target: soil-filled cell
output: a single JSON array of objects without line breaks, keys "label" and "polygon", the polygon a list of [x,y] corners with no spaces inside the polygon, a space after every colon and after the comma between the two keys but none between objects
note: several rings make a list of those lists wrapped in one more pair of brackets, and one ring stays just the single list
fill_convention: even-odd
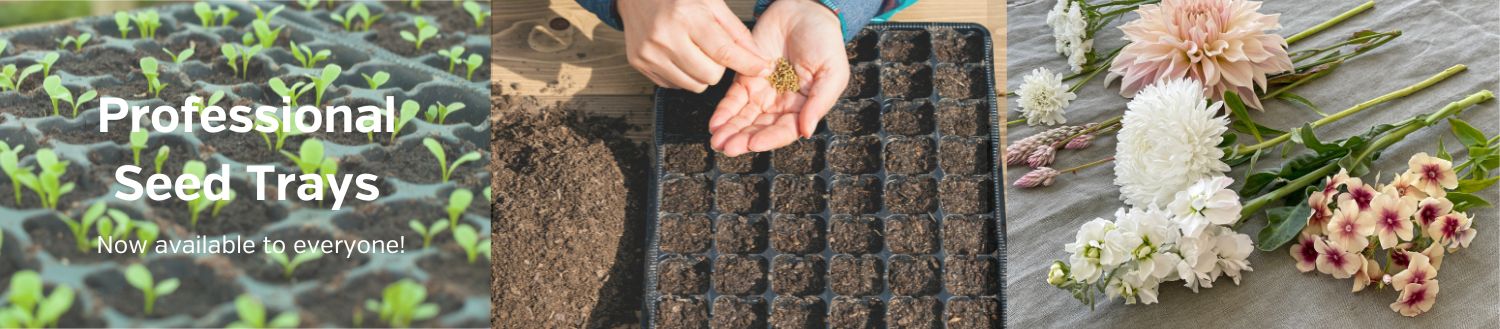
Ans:
[{"label": "soil-filled cell", "polygon": [[899,63],[887,63],[881,67],[880,77],[882,94],[887,98],[904,99],[926,98],[930,96],[933,88],[933,75],[931,67],[924,63],[903,64]]},{"label": "soil-filled cell", "polygon": [[823,224],[821,218],[811,215],[776,214],[771,224],[771,243],[773,248],[782,253],[793,254],[807,254],[820,252],[823,248]]},{"label": "soil-filled cell", "polygon": [[721,214],[717,219],[714,236],[716,248],[721,253],[759,253],[766,248],[768,237],[768,224],[762,215],[756,215]]},{"label": "soil-filled cell", "polygon": [[987,254],[993,252],[995,246],[993,242],[993,220],[987,216],[975,215],[960,215],[954,214],[945,216],[942,225],[942,242],[944,251],[950,255],[960,254],[967,255]]},{"label": "soil-filled cell", "polygon": [[657,264],[658,286],[658,291],[663,294],[674,295],[693,295],[706,293],[709,285],[709,272],[710,268],[707,258],[702,256],[694,256],[672,255],[662,260]]},{"label": "soil-filled cell", "polygon": [[850,62],[869,61],[875,59],[878,55],[879,50],[876,48],[878,40],[877,34],[874,30],[868,29],[861,29],[850,41],[845,43],[846,53]]},{"label": "soil-filled cell", "polygon": [[958,64],[944,63],[936,66],[934,77],[934,84],[940,97],[948,99],[975,99],[985,97],[986,73],[983,67],[976,64],[964,65]]},{"label": "soil-filled cell", "polygon": [[838,296],[831,303],[828,321],[828,328],[837,329],[872,329],[883,328],[882,322],[884,311],[884,302],[876,297],[856,297]]},{"label": "soil-filled cell", "polygon": [[671,93],[675,93],[674,97],[668,99],[662,103],[664,118],[663,132],[675,134],[700,136],[708,134],[707,123],[715,109],[717,105],[717,100],[710,100],[707,95],[694,94],[684,91],[667,91]]},{"label": "soil-filled cell", "polygon": [[699,214],[669,214],[661,214],[659,219],[658,234],[661,251],[668,253],[699,253],[707,251],[710,245],[711,224],[707,215]]},{"label": "soil-filled cell", "polygon": [[875,215],[833,215],[830,221],[829,240],[830,246],[834,252],[852,254],[866,254],[879,252],[882,248],[882,239],[881,222]]},{"label": "soil-filled cell", "polygon": [[883,289],[883,280],[884,268],[880,257],[873,255],[854,256],[845,254],[832,256],[828,275],[832,291],[837,295],[846,296],[872,296],[879,295]]},{"label": "soil-filled cell", "polygon": [[916,100],[891,100],[881,115],[881,125],[887,134],[908,136],[925,135],[932,132],[934,110],[932,105],[926,98]]},{"label": "soil-filled cell", "polygon": [[745,213],[760,212],[766,209],[768,201],[768,185],[763,176],[727,174],[715,178],[715,199],[718,211],[726,213]]},{"label": "soil-filled cell", "polygon": [[722,153],[715,152],[715,163],[718,169],[721,173],[744,174],[765,171],[768,165],[767,153],[761,152],[744,154],[734,157],[729,157]]},{"label": "soil-filled cell", "polygon": [[879,66],[874,63],[858,63],[850,66],[851,73],[848,84],[841,97],[848,99],[862,99],[875,96],[877,89],[880,85],[880,75]]},{"label": "soil-filled cell", "polygon": [[948,255],[944,262],[946,269],[943,273],[944,286],[949,293],[955,295],[966,295],[973,296],[994,294],[996,285],[995,280],[999,276],[998,267],[994,258],[984,256]]},{"label": "soil-filled cell", "polygon": [[919,62],[927,60],[931,51],[930,35],[924,30],[893,30],[882,33],[879,38],[880,58],[885,61],[898,62]]},{"label": "soil-filled cell", "polygon": [[985,174],[989,172],[990,160],[990,149],[987,138],[975,137],[944,136],[940,141],[938,155],[939,166],[946,175],[966,175]]},{"label": "soil-filled cell", "polygon": [[828,165],[835,173],[848,174],[867,174],[874,173],[879,170],[881,149],[881,141],[878,135],[865,135],[863,136],[836,136],[831,139],[828,152]]},{"label": "soil-filled cell", "polygon": [[688,174],[706,172],[709,167],[709,153],[707,145],[701,142],[685,141],[677,143],[667,143],[662,145],[662,164],[664,171],[672,173],[684,173]]},{"label": "soil-filled cell", "polygon": [[857,100],[840,100],[823,119],[831,132],[844,135],[862,135],[876,133],[879,128],[880,116],[880,109],[877,103],[869,99],[861,99]]},{"label": "soil-filled cell", "polygon": [[767,262],[762,256],[751,256],[728,254],[718,256],[713,266],[713,289],[720,294],[729,295],[758,295],[764,292],[767,284],[766,276],[767,270]]},{"label": "soil-filled cell", "polygon": [[412,199],[363,205],[353,211],[336,215],[333,219],[333,224],[342,231],[364,239],[396,239],[404,237],[406,241],[421,241],[421,235],[410,228],[409,219],[446,219],[446,209],[433,200]]},{"label": "soil-filled cell", "polygon": [[951,214],[975,214],[990,212],[990,199],[993,198],[992,185],[986,176],[964,176],[950,175],[943,178],[939,186],[939,195],[942,211]]},{"label": "soil-filled cell", "polygon": [[[288,276],[283,267],[267,258],[263,252],[251,254],[235,254],[229,256],[246,274],[258,280],[280,283],[326,279],[341,275],[368,262],[370,257],[366,254],[352,254],[351,259],[326,255],[298,266]],[[307,225],[280,229],[267,234],[266,239],[292,244],[296,241],[351,240],[348,236],[339,237],[313,225]],[[424,268],[442,268],[443,272],[428,272],[446,276],[470,274],[480,272],[486,279],[465,281],[456,280],[448,281],[455,284],[472,283],[488,283],[488,269],[475,266],[453,267],[435,267],[449,264],[448,260],[436,257],[426,257],[418,265]],[[434,245],[450,242],[451,238],[446,234],[434,238]],[[462,258],[462,250],[457,253],[448,253]],[[295,257],[294,251],[288,251],[288,257]],[[421,241],[414,241],[419,245]]]},{"label": "soil-filled cell", "polygon": [[878,212],[880,208],[880,198],[881,188],[878,176],[872,175],[835,175],[830,189],[829,204],[830,211],[834,214],[872,214]]},{"label": "soil-filled cell", "polygon": [[784,174],[814,174],[822,170],[823,156],[823,140],[816,138],[801,139],[789,145],[772,151],[772,166],[778,172]]},{"label": "soil-filled cell", "polygon": [[717,329],[758,329],[766,327],[766,304],[762,298],[756,297],[746,297],[720,296],[714,299],[712,314],[713,312],[712,328]]},{"label": "soil-filled cell", "polygon": [[938,299],[933,297],[903,297],[892,297],[888,303],[888,311],[886,315],[886,321],[889,328],[930,329],[944,328],[939,317],[941,313],[942,305]]},{"label": "soil-filled cell", "polygon": [[992,297],[964,297],[960,296],[949,299],[945,307],[944,317],[947,321],[947,329],[985,329],[1001,327],[1001,313],[999,300]]},{"label": "soil-filled cell", "polygon": [[928,255],[915,256],[909,255],[894,255],[889,259],[888,278],[892,293],[896,295],[907,296],[924,296],[937,294],[941,288],[940,282],[941,264],[936,257]]},{"label": "soil-filled cell", "polygon": [[[394,283],[412,278],[384,271],[366,273],[344,280],[335,280],[331,283],[317,286],[304,292],[297,293],[296,305],[303,307],[303,325],[335,327],[356,327],[350,312],[355,309],[362,309],[368,299],[381,300],[384,289]],[[431,283],[424,284],[428,293],[426,301],[438,305],[440,313],[454,312],[463,306],[464,301]],[[386,323],[366,312],[362,325],[367,326],[390,326]],[[430,320],[412,322],[413,327],[437,327],[441,316]]]},{"label": "soil-filled cell", "polygon": [[[85,244],[81,248],[70,228],[62,219],[67,215],[59,215],[51,213],[44,213],[25,220],[22,226],[33,242],[37,246],[60,261],[75,264],[87,264],[99,262],[127,260],[136,255],[122,253],[96,252],[92,246],[87,244],[95,240],[85,240]],[[110,203],[109,208],[124,211],[133,218],[141,218],[132,210],[118,207]],[[89,237],[98,237],[97,228],[85,228],[88,232]],[[5,245],[23,246],[14,239],[6,240]],[[76,218],[83,213],[83,209],[73,210],[72,218]]]},{"label": "soil-filled cell", "polygon": [[684,213],[700,213],[709,211],[712,196],[709,182],[705,176],[699,175],[686,176],[680,175],[672,175],[665,178],[661,184],[661,192],[660,209],[665,212]]},{"label": "soil-filled cell", "polygon": [[931,139],[925,136],[915,137],[896,136],[890,138],[883,153],[885,169],[888,173],[906,175],[930,173],[935,167],[934,160],[935,147]]},{"label": "soil-filled cell", "polygon": [[655,321],[656,327],[665,329],[669,328],[676,329],[700,329],[709,327],[709,306],[699,298],[666,296],[657,300]]},{"label": "soil-filled cell", "polygon": [[816,213],[824,211],[826,183],[822,179],[812,175],[778,175],[773,180],[772,188],[773,210],[779,213],[801,214]]},{"label": "soil-filled cell", "polygon": [[774,258],[772,266],[771,281],[772,291],[779,295],[790,296],[803,296],[816,295],[822,293],[825,285],[824,280],[826,265],[822,255],[810,255],[803,257],[791,255],[779,255]]},{"label": "soil-filled cell", "polygon": [[983,100],[963,100],[943,99],[937,102],[937,119],[939,132],[944,135],[965,136],[985,136],[989,134],[990,120],[988,103]]},{"label": "soil-filled cell", "polygon": [[932,44],[935,57],[940,61],[950,63],[981,62],[985,59],[985,50],[984,37],[979,31],[965,30],[961,31],[956,29],[945,27],[931,29]]},{"label": "soil-filled cell", "polygon": [[938,237],[937,224],[931,216],[924,214],[916,215],[892,215],[887,218],[885,223],[886,233],[886,242],[891,252],[898,254],[928,254],[936,252],[938,245],[937,241]]},{"label": "soil-filled cell", "polygon": [[235,282],[232,274],[224,271],[225,259],[216,257],[195,260],[188,257],[175,256],[155,259],[144,264],[157,283],[169,279],[179,279],[180,285],[176,293],[160,296],[156,299],[151,314],[145,312],[142,291],[128,284],[123,274],[124,268],[97,272],[84,278],[84,283],[89,290],[108,306],[127,316],[141,318],[161,318],[174,315],[205,316],[218,306],[231,300],[243,290]]},{"label": "soil-filled cell", "polygon": [[790,329],[817,328],[823,326],[823,317],[825,313],[825,306],[822,300],[814,296],[803,297],[789,296],[778,296],[773,300],[771,315],[769,321],[773,329]]},{"label": "soil-filled cell", "polygon": [[935,179],[928,175],[908,176],[894,175],[888,177],[883,195],[885,205],[890,212],[900,214],[925,214],[936,210],[937,185]]}]

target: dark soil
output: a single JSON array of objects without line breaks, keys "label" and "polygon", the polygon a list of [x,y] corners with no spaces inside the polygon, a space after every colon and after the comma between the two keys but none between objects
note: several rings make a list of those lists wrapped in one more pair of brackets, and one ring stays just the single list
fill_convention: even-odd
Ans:
[{"label": "dark soil", "polygon": [[843,175],[833,176],[833,182],[830,189],[829,204],[830,211],[835,214],[872,214],[880,211],[881,189],[878,177],[873,175],[861,175],[857,176]]},{"label": "dark soil", "polygon": [[[84,115],[80,113],[81,118],[71,121],[60,121],[44,122],[36,126],[44,135],[70,144],[90,144],[102,142],[110,142],[128,146],[131,127],[129,120],[113,120],[108,126],[108,132],[101,132],[99,128],[100,117],[96,115]],[[69,111],[67,105],[60,103],[61,111]],[[47,105],[48,111],[46,115],[50,115],[50,105]],[[142,129],[150,129],[148,126]]]},{"label": "dark soil", "polygon": [[1000,303],[995,298],[989,297],[972,298],[959,296],[949,299],[946,306],[945,315],[948,328],[953,329],[984,329],[1001,327],[1001,314]]},{"label": "dark soil", "polygon": [[944,136],[940,141],[938,159],[940,167],[947,175],[965,175],[988,174],[990,164],[990,148],[987,138],[977,137]]},{"label": "dark soil", "polygon": [[925,98],[930,96],[933,88],[932,71],[931,67],[924,63],[903,64],[899,63],[887,63],[882,66],[880,74],[881,89],[884,96],[895,99],[910,99]]},{"label": "dark soil", "polygon": [[725,174],[716,178],[715,185],[714,198],[717,203],[717,208],[720,212],[731,213],[747,213],[762,212],[767,208],[768,198],[768,184],[763,176],[747,175],[743,176],[736,174]]},{"label": "dark soil", "polygon": [[354,212],[338,215],[333,220],[333,224],[341,230],[365,239],[398,239],[404,237],[409,245],[420,246],[422,239],[420,235],[409,227],[409,220],[417,219],[425,223],[437,219],[447,220],[446,209],[435,199],[419,199],[417,200],[405,200],[366,205],[354,208]]},{"label": "dark soil", "polygon": [[834,136],[830,142],[827,159],[829,167],[836,173],[849,174],[867,174],[879,171],[881,155],[881,141],[879,137],[874,135],[852,137],[848,136]]},{"label": "dark soil", "polygon": [[943,177],[939,187],[939,197],[942,211],[949,214],[973,214],[986,213],[990,211],[990,201],[993,196],[992,185],[986,176],[972,176],[950,175]]},{"label": "dark soil", "polygon": [[940,61],[950,63],[973,62],[981,62],[985,59],[984,48],[984,36],[974,31],[958,31],[951,28],[941,27],[931,29],[932,42],[935,57]]},{"label": "dark soil", "polygon": [[824,207],[826,184],[822,179],[812,175],[778,175],[773,180],[771,192],[772,194],[773,210],[781,213],[802,214],[823,212]]},{"label": "dark soil", "polygon": [[772,303],[772,309],[769,321],[773,329],[783,329],[817,328],[822,326],[824,322],[825,307],[823,302],[820,298],[813,296],[804,297],[786,296],[778,296]]},{"label": "dark soil", "polygon": [[986,83],[986,73],[982,65],[974,64],[962,65],[947,63],[937,65],[934,81],[939,96],[944,98],[959,99],[973,99],[986,97],[983,87]]},{"label": "dark soil", "polygon": [[[102,252],[96,252],[96,248],[89,244],[84,251],[78,250],[76,238],[67,225],[57,215],[38,215],[25,221],[23,227],[34,243],[50,254],[62,261],[73,263],[90,263],[106,261],[120,261],[138,257],[134,254],[125,254]],[[86,240],[92,244],[98,235],[97,228],[90,228]],[[81,220],[82,208],[73,214],[68,214],[76,220]],[[7,239],[5,244],[20,247],[18,240]],[[139,218],[136,214],[131,218]]]},{"label": "dark soil", "polygon": [[822,139],[816,138],[801,139],[787,146],[772,151],[772,165],[780,174],[814,174],[822,170],[822,164],[824,163]]},{"label": "dark soil", "polygon": [[766,248],[768,237],[768,224],[762,215],[747,215],[723,214],[718,218],[714,235],[715,243],[718,251],[722,253],[759,253]]},{"label": "dark soil", "polygon": [[987,136],[989,132],[989,118],[987,102],[983,100],[960,100],[944,99],[937,102],[937,117],[939,132],[944,135],[971,136]]},{"label": "dark soil", "polygon": [[488,260],[481,255],[477,256],[474,263],[470,263],[464,250],[455,244],[440,245],[441,250],[437,253],[418,260],[417,265],[431,275],[433,284],[442,284],[447,291],[455,295],[468,296],[488,296],[490,292],[487,281],[491,279],[491,271],[484,263]]},{"label": "dark soil", "polygon": [[[334,132],[330,132],[326,129],[308,133],[309,136],[323,141],[346,146],[361,146],[373,143],[381,145],[388,145],[392,134],[383,131],[372,134],[361,133],[351,127],[346,130],[344,121],[341,116],[332,122],[325,123],[325,127],[331,126]],[[330,100],[324,100],[330,106],[348,106],[352,113],[359,114],[358,108],[362,106],[374,106],[383,108],[385,103],[363,98],[349,97],[341,97]],[[402,134],[403,136],[411,133],[410,129],[403,129]],[[351,124],[355,118],[351,118]]]},{"label": "dark soil", "polygon": [[942,234],[943,248],[946,253],[950,255],[962,254],[967,255],[988,254],[994,251],[995,247],[993,242],[994,230],[993,220],[987,216],[971,215],[955,215],[946,215],[942,224],[943,230]]},{"label": "dark soil", "polygon": [[440,33],[424,41],[421,49],[416,48],[415,44],[402,38],[399,31],[417,31],[413,22],[398,24],[392,24],[377,22],[371,29],[371,33],[367,34],[366,40],[380,47],[399,55],[409,57],[415,57],[431,53],[436,53],[437,50],[446,49],[463,42],[459,35],[452,33]]},{"label": "dark soil", "polygon": [[[28,253],[22,250],[22,246],[18,243],[6,243],[0,245],[0,284],[9,288],[9,281],[15,273],[25,269],[30,269],[36,271],[41,270],[34,257],[30,257]],[[18,241],[16,236],[6,232],[0,232],[5,241]]]},{"label": "dark soil", "polygon": [[720,296],[715,299],[713,306],[713,328],[738,329],[757,329],[766,327],[766,304],[763,299],[756,297],[743,298],[730,296]]},{"label": "dark soil", "polygon": [[820,252],[824,248],[823,225],[821,218],[811,215],[776,214],[771,224],[771,246],[779,252],[791,254],[807,254]]},{"label": "dark soil", "polygon": [[858,100],[840,100],[823,119],[830,131],[838,134],[857,135],[874,134],[880,127],[880,108],[875,102],[869,99],[862,99]]},{"label": "dark soil", "polygon": [[[219,41],[215,38],[204,34],[194,33],[179,33],[168,37],[164,46],[154,48],[167,48],[175,53],[179,53],[191,46],[194,50],[194,54],[189,59],[205,62],[209,62],[221,56]],[[157,51],[148,51],[146,52],[164,62],[172,60],[171,55],[167,55],[167,53],[158,49]]]},{"label": "dark soil", "polygon": [[710,265],[708,259],[702,256],[695,256],[673,255],[661,260],[657,265],[658,285],[657,289],[660,293],[668,295],[694,295],[706,293],[709,286]]},{"label": "dark soil", "polygon": [[778,295],[787,296],[803,296],[816,295],[822,293],[824,289],[824,277],[826,265],[822,255],[810,255],[802,257],[784,254],[776,256],[773,261],[770,278],[772,290]]},{"label": "dark soil", "polygon": [[705,302],[697,298],[665,296],[657,301],[656,314],[653,318],[658,328],[709,328],[709,309]]},{"label": "dark soil", "polygon": [[880,257],[873,255],[854,256],[841,254],[833,257],[830,265],[829,278],[833,292],[841,296],[872,296],[879,295],[883,289],[882,282],[884,271]]},{"label": "dark soil", "polygon": [[912,176],[894,175],[888,176],[883,196],[885,205],[890,212],[901,214],[923,214],[932,212],[936,210],[936,196],[937,184],[931,176],[924,175]]},{"label": "dark soil", "polygon": [[658,220],[660,241],[659,246],[662,251],[668,253],[700,253],[706,251],[710,244],[709,237],[712,231],[711,224],[707,216],[700,214],[687,215],[675,214],[662,214]]},{"label": "dark soil", "polygon": [[[321,324],[327,326],[346,327],[355,327],[353,320],[357,316],[361,318],[364,326],[390,326],[380,321],[378,315],[365,309],[364,305],[367,300],[381,300],[384,288],[407,277],[387,272],[371,272],[350,279],[337,281],[331,284],[317,286],[313,289],[297,295],[297,305],[303,306],[302,319],[303,324]],[[441,315],[461,309],[463,303],[461,299],[446,292],[435,282],[429,282],[426,286],[428,293],[425,303],[432,303],[438,305]],[[438,318],[411,323],[415,327],[439,327]]]},{"label": "dark soil", "polygon": [[945,259],[946,269],[943,273],[945,287],[948,293],[955,295],[991,295],[995,293],[996,284],[995,279],[999,277],[998,267],[994,259],[986,256],[949,255]]},{"label": "dark soil", "polygon": [[[366,163],[364,172],[373,173],[385,178],[394,178],[418,184],[435,184],[441,181],[441,169],[434,155],[427,150],[418,139],[408,139],[397,146],[388,146],[365,152],[360,155]],[[482,161],[469,162],[459,166],[450,174],[450,179],[459,185],[468,188],[482,188],[484,184],[481,174],[485,172]],[[435,138],[443,148],[449,165],[454,161],[466,153],[479,150],[477,145],[461,140],[456,144],[444,138]],[[416,156],[408,156],[415,152]]]},{"label": "dark soil", "polygon": [[848,84],[841,97],[848,99],[866,99],[875,96],[878,87],[880,87],[880,68],[874,63],[857,63],[850,66],[851,72]]},{"label": "dark soil", "polygon": [[[77,76],[91,76],[110,75],[123,80],[131,73],[139,72],[139,60],[142,54],[136,50],[118,47],[86,47],[81,54],[66,52],[57,62],[52,69],[53,74],[60,71],[70,73]],[[123,97],[126,95],[106,93],[101,91],[100,96],[108,96]],[[182,86],[175,83],[173,86]]]},{"label": "dark soil", "polygon": [[912,136],[919,135],[926,135],[932,133],[933,119],[933,105],[925,99],[909,100],[891,100],[881,116],[882,127],[888,134]]},{"label": "dark soil", "polygon": [[867,297],[861,298],[840,296],[833,299],[828,320],[828,327],[838,329],[870,329],[883,328],[884,301],[875,297]]},{"label": "dark soil", "polygon": [[[291,165],[290,160],[280,153],[272,149],[258,133],[239,134],[235,133],[208,133],[201,130],[195,130],[195,134],[202,143],[203,153],[217,153],[236,161],[247,164],[276,164]],[[282,150],[296,150],[301,146],[301,141],[305,139],[305,135],[288,137],[283,146]],[[273,144],[276,138],[273,133],[270,137]]]},{"label": "dark soil", "polygon": [[940,301],[933,297],[910,297],[903,296],[890,298],[888,312],[886,316],[886,321],[890,328],[944,328],[938,317],[941,313],[942,305]]},{"label": "dark soil", "polygon": [[887,218],[885,225],[886,231],[886,242],[891,252],[898,254],[930,254],[936,252],[938,235],[937,223],[927,214],[918,215],[893,215]]},{"label": "dark soil", "polygon": [[745,154],[735,157],[729,157],[721,153],[714,152],[714,157],[716,166],[721,173],[744,174],[765,171],[768,165],[767,157],[767,153],[751,153]]},{"label": "dark soil", "polygon": [[926,255],[917,256],[907,255],[893,255],[889,260],[889,277],[892,294],[904,296],[921,296],[937,294],[941,288],[940,281],[941,266],[937,257]]},{"label": "dark soil", "polygon": [[152,274],[156,283],[172,278],[179,278],[181,286],[173,293],[156,298],[152,315],[145,315],[143,292],[125,282],[123,270],[99,272],[84,278],[85,285],[99,297],[96,301],[100,301],[129,317],[142,318],[156,318],[171,314],[186,314],[197,317],[205,316],[216,307],[240,295],[241,289],[235,282],[228,261],[222,257],[212,257],[195,260],[184,255],[165,258],[159,258],[144,264]]},{"label": "dark soil", "polygon": [[[266,201],[257,200],[256,193],[253,189],[256,185],[246,181],[231,178],[229,184],[237,196],[215,217],[209,208],[200,213],[196,228],[192,228],[191,213],[187,201],[177,198],[171,198],[161,201],[148,201],[154,215],[168,222],[173,223],[188,236],[185,232],[192,232],[209,236],[237,233],[247,234],[256,232],[262,227],[283,219],[289,211],[274,201],[277,192],[266,190]],[[219,174],[221,168],[207,168],[209,174]],[[287,199],[296,199],[293,191],[287,191]],[[231,171],[223,174],[234,174],[231,168]]]},{"label": "dark soil", "polygon": [[713,289],[720,294],[731,295],[758,295],[764,293],[767,283],[766,277],[767,267],[766,260],[760,256],[746,256],[729,254],[719,256],[713,267]]},{"label": "dark soil", "polygon": [[664,212],[685,213],[700,213],[709,211],[712,197],[712,190],[706,177],[702,175],[685,176],[677,174],[673,174],[663,179],[661,190],[660,210]]},{"label": "dark soil", "polygon": [[835,253],[858,254],[878,253],[882,247],[882,221],[872,215],[855,216],[851,215],[833,215],[829,233],[829,245]]},{"label": "dark soil", "polygon": [[885,147],[884,155],[886,172],[893,174],[923,174],[931,172],[934,168],[934,145],[929,137],[922,136],[916,137],[895,136],[890,138]]},{"label": "dark soil", "polygon": [[[488,32],[490,24],[486,22],[481,31],[475,28],[473,18],[460,6],[456,6],[450,1],[425,1],[420,4],[420,9],[413,9],[406,3],[389,3],[386,7],[399,11],[436,18],[436,25],[444,32],[458,30],[469,32]],[[372,8],[372,14],[379,12]],[[488,2],[479,2],[484,6]]]},{"label": "dark soil", "polygon": [[[81,165],[77,163],[72,163],[72,159],[64,158],[60,156],[60,160],[70,161],[67,171],[58,180],[65,183],[70,182],[75,183],[75,188],[72,192],[62,195],[58,200],[57,209],[69,209],[86,208],[89,204],[82,204],[87,200],[107,194],[111,186],[112,179],[105,181],[100,177],[94,176]],[[21,206],[17,206],[18,209],[31,208],[41,208],[41,200],[34,192],[23,186],[21,190]],[[5,196],[0,198],[0,204],[13,205],[15,201],[14,188],[9,177],[0,180],[0,192]],[[35,167],[35,160],[22,160],[21,165]],[[29,148],[25,152],[30,152],[35,149]]]},{"label": "dark soil", "polygon": [[868,29],[861,29],[851,41],[845,43],[846,52],[850,62],[868,61],[873,60],[878,56],[879,52],[877,45],[878,39],[875,31]]},{"label": "dark soil", "polygon": [[708,135],[708,122],[717,105],[718,99],[723,96],[723,92],[716,89],[711,89],[703,94],[693,94],[689,92],[676,90],[667,91],[678,96],[665,101],[661,105],[666,116],[662,121],[661,130],[666,133],[693,136],[699,136]]},{"label": "dark soil", "polygon": [[[237,85],[251,83],[256,85],[245,85],[253,88],[279,74],[277,70],[273,71],[271,61],[262,54],[257,54],[250,62],[248,71],[243,67],[239,67],[244,59],[237,61],[236,66],[241,70],[237,71],[230,67],[224,57],[219,56],[204,62],[209,66],[197,66],[185,63],[184,71],[194,77],[194,80],[224,86]],[[202,53],[205,49],[200,49],[194,53]],[[218,51],[213,51],[212,54],[218,54]]]},{"label": "dark soil", "polygon": [[885,61],[896,62],[922,62],[928,59],[932,47],[928,33],[924,30],[908,31],[893,31],[883,32],[879,38],[880,58]]},{"label": "dark soil", "polygon": [[685,142],[666,143],[662,145],[662,167],[666,172],[687,174],[700,173],[707,171],[709,167],[709,151],[707,145],[699,141],[683,141]]},{"label": "dark soil", "polygon": [[[28,118],[43,117],[52,115],[52,106],[50,100],[46,94],[42,92],[34,92],[30,94],[14,93],[8,92],[0,96],[0,108],[21,118]],[[60,115],[64,111],[71,113],[70,107],[64,102],[59,101],[58,107]],[[26,81],[39,80],[28,77]]]}]

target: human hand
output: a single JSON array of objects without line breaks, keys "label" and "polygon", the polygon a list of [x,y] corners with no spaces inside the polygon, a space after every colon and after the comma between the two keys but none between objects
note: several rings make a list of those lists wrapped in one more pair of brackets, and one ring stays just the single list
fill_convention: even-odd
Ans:
[{"label": "human hand", "polygon": [[731,157],[750,152],[767,151],[790,144],[800,137],[811,137],[819,121],[830,110],[847,86],[850,72],[838,17],[822,4],[809,0],[778,0],[761,14],[753,30],[754,40],[764,54],[772,58],[784,58],[792,64],[798,79],[797,91],[780,92],[773,88],[766,76],[737,76],[710,119],[711,147]]},{"label": "human hand", "polygon": [[621,0],[616,4],[624,26],[627,59],[631,66],[660,86],[701,92],[722,78],[726,67],[744,75],[764,76],[770,73],[770,61],[758,53],[749,31],[721,0]]}]

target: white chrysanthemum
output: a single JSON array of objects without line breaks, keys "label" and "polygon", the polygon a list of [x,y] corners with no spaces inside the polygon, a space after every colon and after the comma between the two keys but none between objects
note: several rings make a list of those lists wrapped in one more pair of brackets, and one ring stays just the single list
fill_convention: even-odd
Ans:
[{"label": "white chrysanthemum", "polygon": [[1183,236],[1195,237],[1201,233],[1204,229],[1213,225],[1229,225],[1238,220],[1242,206],[1236,193],[1226,188],[1233,183],[1233,179],[1222,176],[1218,176],[1197,181],[1187,189],[1176,193],[1175,197],[1167,207],[1175,215],[1182,228]]},{"label": "white chrysanthemum", "polygon": [[1129,205],[1140,207],[1154,204],[1159,206],[1171,201],[1177,192],[1186,189],[1193,183],[1208,177],[1221,176],[1230,169],[1222,160],[1223,151],[1217,148],[1228,125],[1227,118],[1216,116],[1223,103],[1217,101],[1210,105],[1205,99],[1202,86],[1197,81],[1185,79],[1173,79],[1156,83],[1143,89],[1127,105],[1117,143],[1114,183],[1121,188],[1121,198]]},{"label": "white chrysanthemum", "polygon": [[1077,97],[1063,82],[1062,74],[1054,74],[1049,70],[1043,67],[1038,67],[1024,77],[1024,81],[1016,92],[1019,110],[1026,119],[1028,125],[1053,125],[1066,123],[1065,111],[1070,102]]}]

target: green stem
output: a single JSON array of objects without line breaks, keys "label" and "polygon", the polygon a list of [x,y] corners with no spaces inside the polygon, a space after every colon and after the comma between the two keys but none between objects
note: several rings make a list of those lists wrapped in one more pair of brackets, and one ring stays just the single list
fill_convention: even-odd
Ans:
[{"label": "green stem", "polygon": [[1072,173],[1076,174],[1080,170],[1099,165],[1103,164],[1108,163],[1115,160],[1115,156],[1110,156],[1105,158],[1077,166],[1065,169],[1059,170],[1059,173]]},{"label": "green stem", "polygon": [[1375,1],[1368,1],[1327,21],[1289,37],[1285,40],[1289,44],[1291,44],[1318,33],[1330,27],[1338,24],[1373,7]]},{"label": "green stem", "polygon": [[1021,119],[1012,120],[1005,123],[1007,127],[1023,123],[1027,120],[1023,118]]}]

